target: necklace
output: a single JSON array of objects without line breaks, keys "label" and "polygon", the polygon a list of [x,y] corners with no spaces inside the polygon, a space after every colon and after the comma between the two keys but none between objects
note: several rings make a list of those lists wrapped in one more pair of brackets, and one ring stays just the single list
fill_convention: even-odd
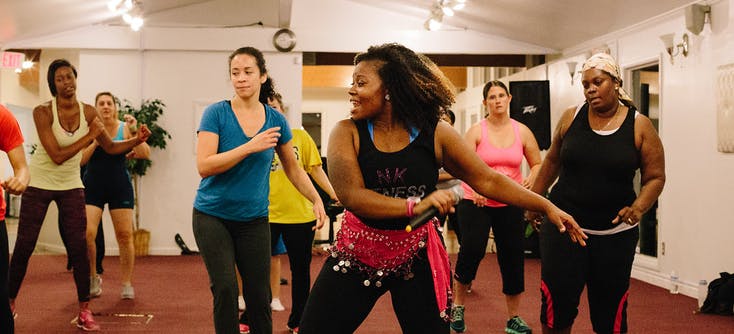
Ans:
[{"label": "necklace", "polygon": [[614,113],[609,119],[605,125],[599,129],[599,131],[603,131],[606,130],[609,125],[614,121],[616,117],[619,112],[621,104],[619,105],[618,105]]}]

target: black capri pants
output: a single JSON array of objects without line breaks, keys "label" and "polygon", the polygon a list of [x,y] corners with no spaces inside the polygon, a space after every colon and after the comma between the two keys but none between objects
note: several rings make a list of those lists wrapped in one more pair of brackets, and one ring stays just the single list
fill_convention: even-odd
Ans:
[{"label": "black capri pants", "polygon": [[462,199],[457,207],[457,216],[461,231],[461,239],[458,257],[455,268],[454,279],[463,284],[470,284],[476,277],[478,267],[486,252],[490,227],[493,231],[495,243],[497,248],[497,258],[503,282],[503,293],[507,295],[516,295],[524,291],[524,252],[523,248],[524,228],[522,221],[522,209],[513,206],[495,207],[479,207],[470,200]]},{"label": "black capri pants", "polygon": [[549,328],[563,329],[572,325],[577,314],[580,296],[586,284],[591,321],[595,333],[627,333],[627,318],[626,311],[631,270],[640,231],[636,228],[609,235],[595,235],[587,233],[586,248],[571,241],[567,233],[559,233],[557,227],[546,220],[541,227],[540,237],[541,259],[541,322]]}]

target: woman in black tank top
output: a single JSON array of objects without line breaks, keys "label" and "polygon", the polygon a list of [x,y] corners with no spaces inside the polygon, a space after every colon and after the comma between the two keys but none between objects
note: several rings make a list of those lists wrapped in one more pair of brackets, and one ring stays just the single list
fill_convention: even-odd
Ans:
[{"label": "woman in black tank top", "polygon": [[342,225],[331,253],[313,287],[301,320],[299,333],[352,333],[359,327],[381,295],[390,290],[393,305],[403,333],[449,333],[450,303],[450,269],[445,249],[437,234],[438,222],[435,218],[411,231],[406,227],[414,216],[448,214],[459,197],[456,190],[436,190],[439,168],[444,167],[446,171],[466,182],[482,195],[503,202],[546,213],[551,221],[582,245],[585,236],[571,216],[560,210],[544,198],[525,189],[515,182],[493,171],[480,160],[450,125],[439,121],[440,110],[449,108],[454,101],[454,93],[448,81],[429,59],[397,43],[370,47],[367,52],[356,56],[352,87],[349,91],[351,105],[351,119],[340,121],[332,131],[328,151],[330,178],[338,197],[346,209]]},{"label": "woman in black tank top", "polygon": [[[545,225],[541,226],[542,292],[541,321],[544,327],[543,333],[570,333],[577,311],[580,295],[586,285],[593,330],[598,333],[627,333],[626,312],[630,274],[638,237],[636,225],[644,213],[651,208],[662,191],[665,180],[663,147],[655,129],[648,118],[637,113],[631,100],[623,90],[619,67],[609,54],[595,54],[584,63],[582,81],[586,102],[580,107],[567,109],[559,122],[550,149],[532,188],[536,193],[545,193],[557,177],[558,181],[551,191],[550,198],[554,203],[574,216],[589,236],[587,248],[579,248],[554,233]],[[634,193],[633,182],[635,172],[639,167],[642,185],[639,195]]]},{"label": "woman in black tank top", "polygon": [[[117,154],[109,154],[100,148],[95,141],[83,150],[82,164],[86,164],[86,171],[83,177],[85,188],[86,213],[88,221],[86,230],[87,242],[87,250],[90,266],[90,296],[99,297],[102,292],[102,278],[98,275],[97,260],[97,246],[96,239],[105,205],[108,206],[118,244],[120,256],[120,279],[121,287],[120,298],[125,299],[134,299],[134,289],[132,285],[132,280],[135,257],[133,238],[133,221],[134,193],[132,183],[126,167],[126,158],[147,159],[150,153],[150,146],[146,143],[142,143],[133,147],[131,151]],[[136,135],[137,128],[137,121],[130,115],[124,115],[125,122],[120,121],[118,116],[117,99],[109,92],[99,92],[95,99],[95,105],[102,118],[106,130],[115,141],[128,139]]]}]

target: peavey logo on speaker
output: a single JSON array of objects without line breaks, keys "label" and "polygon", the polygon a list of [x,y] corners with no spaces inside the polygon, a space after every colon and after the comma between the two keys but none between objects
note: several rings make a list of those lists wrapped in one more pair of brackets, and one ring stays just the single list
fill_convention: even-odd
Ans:
[{"label": "peavey logo on speaker", "polygon": [[538,108],[534,105],[529,105],[527,106],[523,106],[522,113],[523,114],[535,114]]}]

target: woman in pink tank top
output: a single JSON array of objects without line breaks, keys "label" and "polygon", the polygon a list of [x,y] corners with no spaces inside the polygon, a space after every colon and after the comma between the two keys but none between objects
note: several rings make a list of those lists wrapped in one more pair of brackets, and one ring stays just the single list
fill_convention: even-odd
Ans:
[{"label": "woman in pink tank top", "polygon": [[[451,328],[458,332],[466,331],[466,324],[464,320],[464,300],[476,275],[479,264],[486,252],[490,227],[494,234],[506,303],[508,317],[506,333],[531,333],[531,329],[518,315],[521,294],[524,290],[524,263],[522,209],[488,199],[475,192],[466,184],[462,184],[464,191],[464,198],[457,207],[457,217],[461,232],[460,248],[454,275],[454,305]],[[534,136],[527,126],[510,118],[508,109],[512,97],[503,83],[499,81],[490,81],[483,88],[483,103],[488,113],[485,119],[473,125],[464,136],[466,142],[488,166],[528,188],[532,183],[539,169],[541,161],[539,148]],[[523,178],[522,171],[523,157],[531,168],[527,178]]]}]

